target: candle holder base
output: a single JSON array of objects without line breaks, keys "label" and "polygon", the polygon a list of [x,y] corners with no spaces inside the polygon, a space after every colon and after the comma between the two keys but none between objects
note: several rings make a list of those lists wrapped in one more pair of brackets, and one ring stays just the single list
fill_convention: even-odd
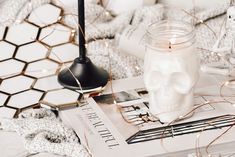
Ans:
[{"label": "candle holder base", "polygon": [[96,89],[100,87],[104,87],[107,84],[109,77],[108,73],[105,70],[94,65],[89,58],[86,57],[86,59],[79,57],[75,59],[73,63],[69,68],[70,69],[65,69],[60,72],[58,76],[58,82],[63,86],[70,89],[77,90],[81,90],[77,81],[77,80],[80,82],[82,90],[87,90],[91,91],[92,89]]}]

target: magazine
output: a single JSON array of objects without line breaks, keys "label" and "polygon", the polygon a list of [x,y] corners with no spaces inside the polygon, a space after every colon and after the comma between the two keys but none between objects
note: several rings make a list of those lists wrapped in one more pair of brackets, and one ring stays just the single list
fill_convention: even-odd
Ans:
[{"label": "magazine", "polygon": [[[144,88],[143,79],[140,77],[126,79],[113,81],[112,88],[113,94],[109,85],[106,90],[101,95],[86,99],[78,108],[62,111],[60,113],[63,120],[74,129],[85,145],[87,145],[95,157],[103,157],[107,156],[118,157],[126,157],[133,156],[137,157],[158,156],[184,156],[193,155],[195,152],[195,142],[198,135],[202,136],[200,140],[200,147],[205,147],[216,137],[235,122],[235,108],[232,103],[226,102],[214,104],[210,103],[197,109],[191,117],[170,125],[161,122],[149,112],[148,103],[148,91]],[[219,85],[224,80],[218,77],[209,76],[202,76],[198,84],[194,99],[194,103],[195,107],[205,102],[213,100],[222,100],[223,98],[218,95]],[[235,141],[235,129],[232,128],[226,135],[224,135],[222,140],[218,140],[212,148],[214,154],[224,155],[233,153]],[[228,98],[233,101],[233,96]],[[228,90],[225,92],[233,92]]]}]

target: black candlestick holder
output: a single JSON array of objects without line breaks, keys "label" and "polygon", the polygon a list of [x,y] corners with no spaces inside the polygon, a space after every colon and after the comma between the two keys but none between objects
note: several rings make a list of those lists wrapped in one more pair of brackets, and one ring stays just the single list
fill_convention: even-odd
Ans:
[{"label": "black candlestick holder", "polygon": [[75,59],[73,63],[70,67],[63,70],[59,73],[58,78],[58,82],[64,87],[76,90],[81,90],[80,88],[82,88],[82,90],[88,90],[96,89],[102,87],[103,87],[107,84],[109,77],[108,73],[105,70],[94,65],[91,61],[86,55],[85,38],[85,20],[84,11],[85,9],[84,4],[84,0],[78,0],[78,4],[79,32],[79,57]]}]

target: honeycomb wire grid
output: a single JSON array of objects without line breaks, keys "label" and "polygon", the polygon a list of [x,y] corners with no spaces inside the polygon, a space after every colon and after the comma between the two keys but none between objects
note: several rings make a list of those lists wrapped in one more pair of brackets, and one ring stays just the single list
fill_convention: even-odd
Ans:
[{"label": "honeycomb wire grid", "polygon": [[79,97],[79,93],[63,88],[57,81],[57,75],[65,63],[66,64],[70,64],[78,55],[79,50],[78,46],[75,42],[75,30],[65,25],[62,21],[63,13],[63,9],[53,4],[46,4],[34,10],[21,24],[4,28],[0,26],[0,117],[10,118],[15,117],[21,112],[28,108],[40,107],[40,102],[47,103],[51,105],[61,105],[74,103],[76,104]]}]

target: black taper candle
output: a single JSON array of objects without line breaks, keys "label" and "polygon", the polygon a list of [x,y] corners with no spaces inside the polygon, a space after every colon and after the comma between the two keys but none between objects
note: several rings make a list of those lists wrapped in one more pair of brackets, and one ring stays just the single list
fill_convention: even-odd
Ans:
[{"label": "black taper candle", "polygon": [[86,45],[85,32],[85,15],[84,15],[85,13],[84,0],[78,0],[78,16],[79,14],[78,18],[79,24],[78,30],[79,28],[79,52],[80,60],[81,60],[85,61],[86,59],[86,50],[85,43]]},{"label": "black taper candle", "polygon": [[85,24],[85,11],[84,0],[78,0],[78,21],[79,28],[78,26],[79,46],[79,57],[75,59],[73,63],[69,68],[69,69],[66,68],[59,73],[58,76],[58,82],[63,86],[67,88],[78,90],[81,90],[81,88],[84,90],[92,91],[93,89],[96,90],[96,88],[104,87],[107,83],[109,78],[107,71],[94,65],[91,61],[86,55],[86,51]]}]

